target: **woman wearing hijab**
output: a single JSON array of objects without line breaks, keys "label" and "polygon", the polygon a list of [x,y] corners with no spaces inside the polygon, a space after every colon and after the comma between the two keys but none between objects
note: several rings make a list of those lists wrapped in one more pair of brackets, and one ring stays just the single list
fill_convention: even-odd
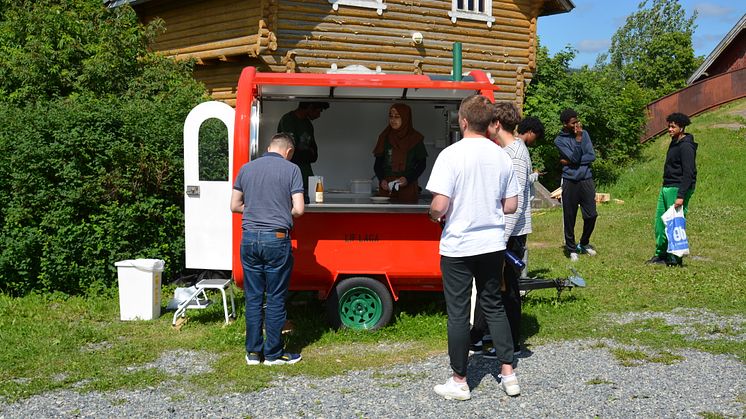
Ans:
[{"label": "woman wearing hijab", "polygon": [[379,182],[379,195],[388,196],[401,201],[415,202],[418,200],[419,190],[417,179],[425,171],[427,152],[423,142],[423,136],[412,127],[411,108],[405,104],[395,103],[389,110],[389,124],[378,137],[377,143],[373,151],[375,158],[374,170]]}]

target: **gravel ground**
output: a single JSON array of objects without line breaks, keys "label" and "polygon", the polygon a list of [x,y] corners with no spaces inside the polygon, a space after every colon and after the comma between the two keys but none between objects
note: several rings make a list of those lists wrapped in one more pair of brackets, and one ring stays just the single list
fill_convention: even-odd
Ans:
[{"label": "gravel ground", "polygon": [[[746,417],[746,367],[732,356],[711,354],[689,350],[672,352],[682,358],[670,365],[646,362],[630,367],[623,366],[612,354],[612,349],[622,347],[612,341],[572,341],[532,347],[518,361],[517,369],[522,390],[521,397],[510,398],[502,392],[495,378],[499,371],[495,363],[474,355],[469,365],[469,383],[472,390],[472,400],[463,402],[443,400],[432,391],[432,386],[445,381],[450,373],[446,354],[419,362],[382,369],[359,371],[325,379],[310,379],[302,377],[280,378],[269,388],[255,393],[201,394],[189,393],[173,381],[154,388],[84,393],[67,390],[47,393],[11,404],[0,403],[0,418],[33,417],[140,417],[176,418],[183,417],[360,417],[587,417],[702,417],[703,413],[729,417]],[[164,355],[157,363],[166,370],[185,357],[205,355],[181,351]],[[248,375],[253,368],[268,368],[242,365]]]}]

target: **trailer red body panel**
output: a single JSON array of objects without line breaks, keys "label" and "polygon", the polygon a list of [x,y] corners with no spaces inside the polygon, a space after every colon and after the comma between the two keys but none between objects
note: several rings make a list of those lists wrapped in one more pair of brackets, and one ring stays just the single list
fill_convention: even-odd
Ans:
[{"label": "trailer red body panel", "polygon": [[[427,218],[427,202],[420,202],[416,205],[372,205],[345,206],[326,203],[307,206],[305,215],[297,219],[291,233],[295,262],[290,285],[291,290],[317,291],[321,298],[326,298],[339,279],[356,276],[373,277],[385,283],[396,300],[400,291],[442,291],[438,249],[441,228]],[[252,105],[264,94],[288,93],[299,89],[328,88],[330,98],[347,87],[364,99],[366,92],[399,92],[404,100],[409,95],[426,95],[430,92],[457,92],[460,97],[478,92],[493,100],[495,87],[484,73],[475,71],[470,74],[470,81],[435,80],[423,75],[355,74],[303,74],[257,73],[254,68],[245,68],[242,73],[238,85],[234,134],[233,176],[237,175],[240,167],[250,160],[251,143]],[[240,258],[241,214],[232,214],[232,267],[236,285],[242,287],[243,275]]]}]

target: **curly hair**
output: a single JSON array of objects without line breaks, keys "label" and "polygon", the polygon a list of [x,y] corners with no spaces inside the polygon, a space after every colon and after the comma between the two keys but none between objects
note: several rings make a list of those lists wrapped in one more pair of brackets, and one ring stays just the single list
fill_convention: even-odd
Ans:
[{"label": "curly hair", "polygon": [[675,124],[682,129],[691,124],[691,122],[688,116],[682,113],[677,113],[670,114],[666,118],[666,122]]},{"label": "curly hair", "polygon": [[560,119],[561,123],[565,124],[566,123],[572,118],[576,118],[578,117],[578,113],[574,110],[570,108],[567,108],[560,113]]},{"label": "curly hair", "polygon": [[545,129],[542,123],[537,117],[527,116],[518,124],[517,131],[518,134],[524,134],[530,131],[536,135],[536,140],[539,141],[543,138],[545,133]]}]

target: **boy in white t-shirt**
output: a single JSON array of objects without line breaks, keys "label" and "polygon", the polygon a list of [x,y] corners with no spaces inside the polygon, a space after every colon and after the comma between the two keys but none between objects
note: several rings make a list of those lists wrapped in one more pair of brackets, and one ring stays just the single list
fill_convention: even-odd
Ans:
[{"label": "boy in white t-shirt", "polygon": [[501,364],[501,386],[508,395],[515,396],[521,392],[512,367],[513,357],[513,344],[509,326],[499,293],[505,249],[504,233],[505,223],[504,213],[514,213],[517,203],[518,188],[510,158],[500,147],[485,136],[493,117],[492,103],[483,96],[475,95],[464,99],[459,110],[459,124],[465,138],[441,151],[436,161],[426,188],[434,194],[428,215],[435,222],[446,219],[440,242],[441,267],[448,318],[448,350],[453,376],[445,383],[434,387],[435,392],[447,399],[467,400],[471,397],[466,377],[468,363],[470,306],[472,277],[475,281],[481,305],[495,346],[498,360]]}]

